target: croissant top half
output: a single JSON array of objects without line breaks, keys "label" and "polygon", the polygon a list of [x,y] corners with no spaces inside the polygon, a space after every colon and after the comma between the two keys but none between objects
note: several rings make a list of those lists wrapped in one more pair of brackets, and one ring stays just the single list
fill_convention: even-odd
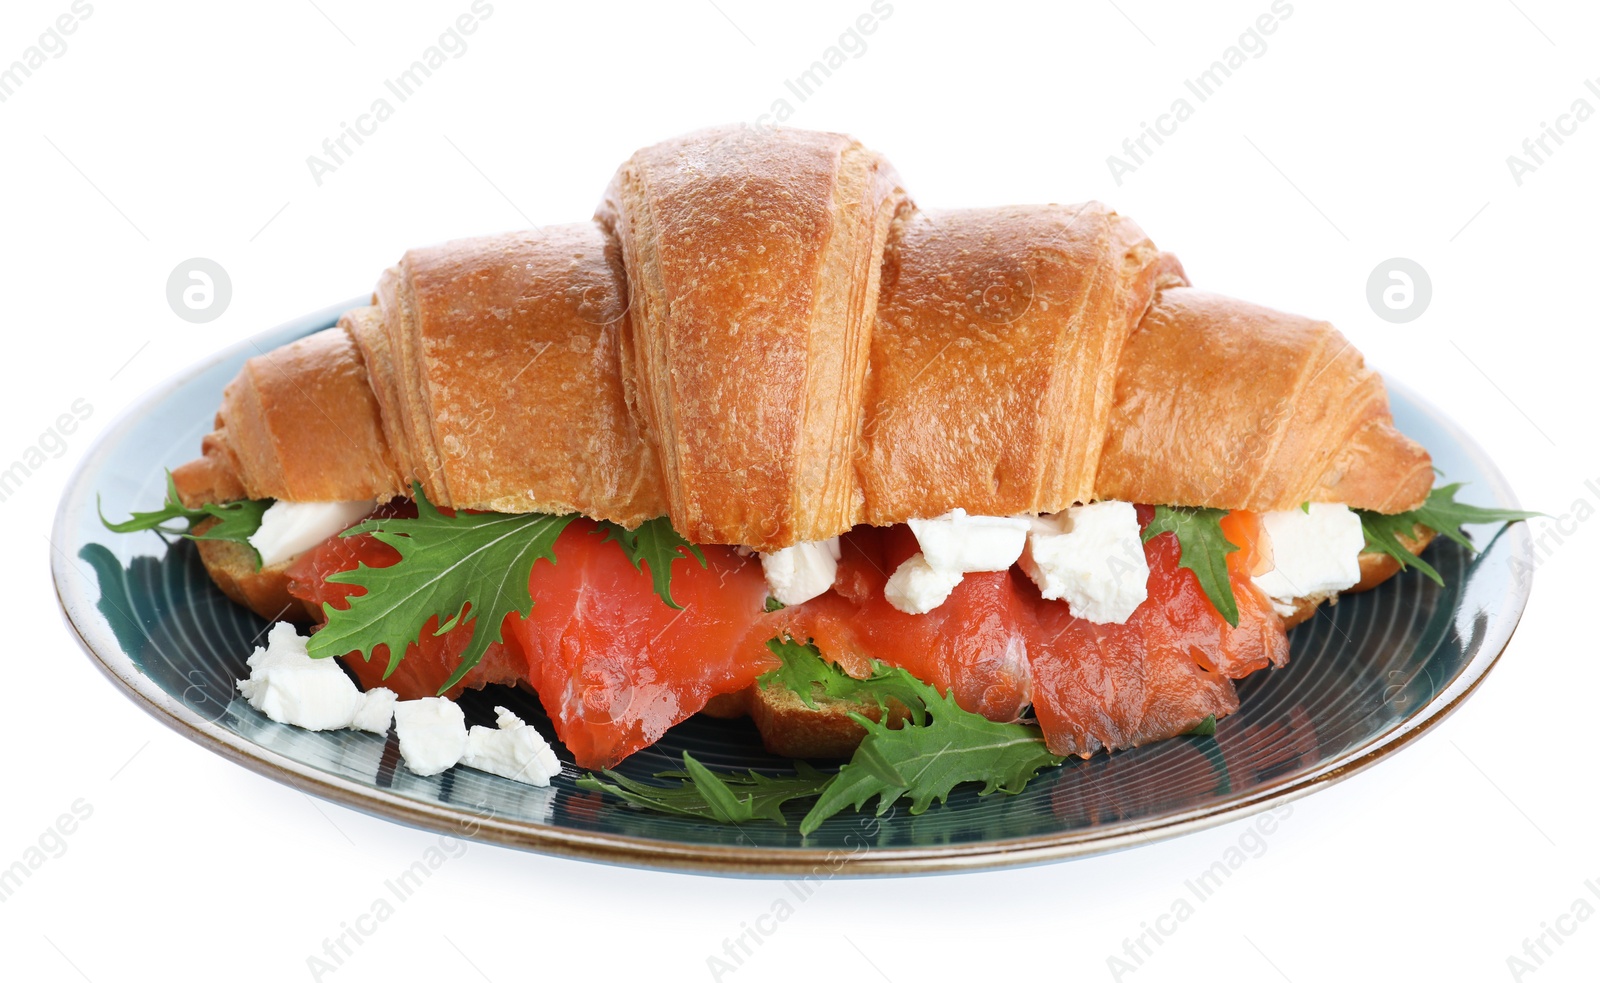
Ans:
[{"label": "croissant top half", "polygon": [[615,175],[594,221],[414,249],[382,277],[372,305],[348,312],[338,326],[251,359],[228,389],[201,458],[174,473],[186,499],[352,500],[406,494],[415,480],[436,504],[503,511],[577,512],[630,525],[665,513],[688,540],[772,549],[834,535],[857,523],[888,524],[962,507],[974,514],[1049,513],[1096,498],[1269,511],[1318,500],[1394,513],[1421,505],[1433,480],[1428,453],[1394,429],[1382,381],[1332,326],[1191,289],[1176,258],[1159,252],[1135,224],[1097,203],[933,212],[914,207],[885,160],[844,135],[721,127],[641,149]]}]

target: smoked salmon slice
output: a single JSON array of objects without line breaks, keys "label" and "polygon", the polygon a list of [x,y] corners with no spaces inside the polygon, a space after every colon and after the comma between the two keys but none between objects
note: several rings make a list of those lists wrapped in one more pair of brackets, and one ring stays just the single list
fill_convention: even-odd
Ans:
[{"label": "smoked salmon slice", "polygon": [[[1072,616],[1069,606],[1040,599],[1033,609],[1039,634],[1033,646],[1034,709],[1052,753],[1087,756],[1102,748],[1127,748],[1181,734],[1209,715],[1222,716],[1237,710],[1238,699],[1230,680],[1288,659],[1287,638],[1268,601],[1248,579],[1254,540],[1241,544],[1240,554],[1230,554],[1230,576],[1240,617],[1238,627],[1229,626],[1203,592],[1194,573],[1179,566],[1181,551],[1175,535],[1163,532],[1143,545],[1150,570],[1147,599],[1124,625],[1097,625]],[[1154,510],[1139,506],[1140,527],[1148,525]]]},{"label": "smoked salmon slice", "polygon": [[[528,617],[507,616],[503,637],[451,693],[492,683],[530,685],[538,694],[560,738],[581,768],[606,768],[650,744],[719,695],[743,691],[779,663],[765,643],[781,633],[813,644],[848,673],[864,678],[877,662],[900,667],[949,694],[965,709],[999,721],[1019,720],[1031,705],[1052,753],[1088,756],[1099,750],[1131,747],[1183,733],[1209,715],[1224,716],[1239,707],[1232,680],[1287,660],[1288,645],[1281,623],[1249,576],[1262,561],[1255,545],[1259,520],[1245,512],[1225,521],[1224,532],[1242,548],[1228,560],[1240,616],[1238,627],[1229,626],[1204,594],[1193,572],[1179,567],[1180,547],[1172,533],[1156,536],[1143,546],[1150,571],[1148,598],[1125,624],[1097,625],[1074,616],[1067,602],[1044,600],[1021,570],[966,575],[943,605],[924,615],[908,615],[890,606],[882,591],[890,573],[918,549],[909,527],[857,527],[844,534],[834,589],[813,600],[771,613],[764,611],[767,589],[758,559],[726,546],[702,546],[706,565],[687,558],[673,564],[671,591],[681,608],[671,608],[654,592],[648,567],[638,570],[590,519],[574,519],[554,543],[555,563],[536,562],[529,582],[534,605]],[[386,685],[406,700],[435,695],[454,670],[471,637],[470,624],[435,638],[428,629],[386,680],[387,654],[346,659],[364,687]],[[363,588],[326,581],[335,571],[397,563],[396,551],[366,535],[331,538],[301,557],[290,570],[292,594],[341,609]],[[395,503],[378,514],[408,514],[409,503]],[[1149,523],[1153,510],[1139,506],[1140,525]]]},{"label": "smoked salmon slice", "polygon": [[[758,562],[723,546],[703,546],[707,567],[689,558],[673,563],[672,596],[682,607],[676,611],[655,594],[648,566],[636,570],[618,544],[605,541],[596,522],[579,518],[568,525],[554,544],[555,563],[536,561],[529,580],[534,606],[527,620],[508,615],[503,627],[504,644],[491,645],[481,662],[448,695],[493,683],[533,685],[560,738],[581,768],[606,768],[659,739],[668,728],[702,709],[713,696],[745,689],[779,662],[764,643],[776,633],[763,609],[767,588]],[[471,624],[434,637],[435,617],[388,678],[382,678],[388,659],[381,651],[369,662],[352,653],[344,659],[364,687],[388,686],[403,700],[434,696],[455,669],[471,637]],[[369,536],[333,537],[302,556],[290,569],[291,592],[304,599],[344,608],[361,587],[327,581],[327,575],[358,565],[387,566],[399,561],[395,550]]]},{"label": "smoked salmon slice", "polygon": [[883,589],[892,570],[918,550],[914,534],[904,525],[884,528],[857,527],[841,537],[841,560],[834,591],[782,612],[781,624],[795,640],[812,640],[821,653],[858,678],[870,673],[872,659],[905,669],[944,692],[951,693],[962,708],[1001,722],[1018,719],[1030,698],[1028,655],[1030,605],[1009,571],[967,574],[943,604],[924,615],[910,615],[896,609],[885,599]]},{"label": "smoked salmon slice", "polygon": [[[419,642],[411,644],[391,675],[384,677],[390,663],[386,646],[377,646],[370,661],[353,652],[342,660],[354,673],[364,690],[383,685],[396,692],[401,700],[438,695],[439,688],[451,677],[472,637],[471,625],[436,637],[437,616],[425,624]],[[347,537],[333,536],[300,556],[288,569],[289,593],[316,606],[319,611],[325,603],[342,610],[349,608],[348,598],[366,593],[364,587],[327,581],[332,573],[354,569],[360,564],[380,568],[399,562],[399,552],[369,535]],[[481,660],[447,695],[453,697],[465,690],[495,683],[514,685],[527,674],[523,654],[502,644],[492,644]],[[399,501],[378,507],[373,517],[416,516],[415,505]]]},{"label": "smoked salmon slice", "polygon": [[594,522],[578,518],[567,527],[554,544],[555,564],[535,563],[530,584],[534,602],[530,617],[507,627],[526,657],[526,672],[558,734],[581,768],[607,768],[658,740],[668,728],[704,708],[712,697],[745,689],[780,663],[764,644],[776,634],[764,610],[767,587],[759,562],[725,546],[703,546],[706,567],[691,559],[678,560],[672,567],[671,594],[682,609],[674,610],[655,594],[648,570],[636,570],[618,545],[604,542]]}]

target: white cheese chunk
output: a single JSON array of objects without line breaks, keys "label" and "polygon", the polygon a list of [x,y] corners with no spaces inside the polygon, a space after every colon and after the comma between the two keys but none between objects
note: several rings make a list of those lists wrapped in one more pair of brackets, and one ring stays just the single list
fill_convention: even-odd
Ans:
[{"label": "white cheese chunk", "polygon": [[400,701],[394,705],[394,718],[401,756],[410,770],[418,775],[427,776],[441,773],[459,762],[467,749],[468,733],[463,712],[453,701],[440,697],[427,697],[418,700]]},{"label": "white cheese chunk", "polygon": [[251,705],[274,721],[314,730],[328,730],[348,727],[364,702],[364,696],[333,658],[314,659],[307,654],[307,638],[299,636],[292,624],[280,621],[269,630],[266,647],[257,647],[247,661],[252,673],[237,684],[239,691]]},{"label": "white cheese chunk", "polygon": [[970,516],[960,507],[944,515],[931,519],[912,519],[907,522],[916,537],[927,565],[946,574],[959,574],[1006,570],[1017,561],[1024,547],[1029,525],[1025,517]]},{"label": "white cheese chunk", "polygon": [[388,731],[397,697],[395,692],[385,687],[376,687],[364,693],[362,702],[349,725],[353,729],[361,730],[383,735]]},{"label": "white cheese chunk", "polygon": [[940,606],[960,582],[964,574],[937,569],[928,563],[923,553],[919,552],[902,563],[890,577],[884,588],[885,598],[896,609],[909,614],[924,614]]},{"label": "white cheese chunk", "polygon": [[479,726],[470,727],[465,751],[460,764],[517,781],[538,786],[548,786],[552,777],[560,773],[561,765],[553,750],[535,728],[529,726],[512,712],[503,707],[496,707],[498,729]]},{"label": "white cheese chunk", "polygon": [[822,541],[801,543],[760,556],[762,567],[772,596],[785,605],[797,605],[823,594],[833,586],[841,554],[840,543],[837,536]]},{"label": "white cheese chunk", "polygon": [[1149,570],[1142,544],[1136,509],[1130,502],[1107,501],[1072,507],[1063,513],[1033,519],[1020,565],[1038,587],[1043,598],[1065,600],[1075,616],[1097,624],[1125,623],[1147,596]]},{"label": "white cheese chunk", "polygon": [[967,573],[1004,571],[1017,561],[1025,545],[1029,524],[1027,518],[968,515],[964,509],[958,508],[936,518],[907,520],[922,550],[905,561],[894,571],[885,587],[885,598],[897,609],[909,614],[924,614],[942,604]]},{"label": "white cheese chunk", "polygon": [[263,566],[272,566],[290,559],[347,528],[372,511],[371,501],[343,502],[292,502],[279,500],[268,507],[262,516],[260,527],[248,540],[260,555]]},{"label": "white cheese chunk", "polygon": [[321,663],[327,660],[312,660],[307,651],[309,636],[300,636],[294,624],[285,621],[272,624],[267,632],[265,646],[256,646],[247,660],[247,664],[253,671],[253,678],[262,671],[278,667],[289,667],[300,666],[309,661]]},{"label": "white cheese chunk", "polygon": [[1366,543],[1359,516],[1342,504],[1311,503],[1308,511],[1298,509],[1262,514],[1262,529],[1267,541],[1264,545],[1273,565],[1271,569],[1253,578],[1254,583],[1267,595],[1280,616],[1294,612],[1294,599],[1329,594],[1355,585],[1361,578],[1359,558]]}]

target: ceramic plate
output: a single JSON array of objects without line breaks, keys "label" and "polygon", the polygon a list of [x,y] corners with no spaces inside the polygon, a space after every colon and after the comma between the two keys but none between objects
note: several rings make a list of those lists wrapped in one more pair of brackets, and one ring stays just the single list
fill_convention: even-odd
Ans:
[{"label": "ceramic plate", "polygon": [[[225,599],[208,578],[190,542],[105,532],[96,514],[97,496],[112,517],[157,504],[164,495],[164,471],[195,456],[226,385],[247,357],[335,323],[338,312],[366,301],[358,299],[280,327],[187,373],[137,404],[96,445],[68,487],[54,527],[52,571],[66,619],[90,657],[129,698],[179,733],[261,774],[355,808],[408,824],[535,850],[623,864],[748,874],[925,872],[1034,863],[1127,847],[1236,819],[1350,775],[1408,743],[1468,697],[1502,653],[1525,606],[1530,539],[1523,525],[1477,528],[1478,554],[1442,541],[1427,555],[1446,580],[1443,589],[1412,572],[1340,603],[1290,634],[1292,656],[1286,668],[1253,674],[1237,685],[1242,709],[1219,723],[1214,739],[1185,737],[1047,770],[1017,795],[976,795],[976,786],[960,786],[945,804],[913,817],[903,802],[885,817],[843,812],[803,839],[795,821],[727,826],[644,812],[574,786],[581,773],[569,762],[550,788],[534,788],[461,767],[424,779],[401,766],[395,739],[359,732],[312,732],[274,723],[242,701],[234,686],[266,622]],[[1476,504],[1516,507],[1503,476],[1465,434],[1407,390],[1390,385],[1394,414],[1401,429],[1428,448],[1444,477],[1469,483],[1461,497]],[[638,779],[674,767],[685,749],[713,768],[787,769],[787,762],[766,755],[750,723],[693,718],[619,768]],[[494,704],[508,705],[552,739],[553,731],[532,695],[497,687],[461,699],[469,722],[492,725]]]}]

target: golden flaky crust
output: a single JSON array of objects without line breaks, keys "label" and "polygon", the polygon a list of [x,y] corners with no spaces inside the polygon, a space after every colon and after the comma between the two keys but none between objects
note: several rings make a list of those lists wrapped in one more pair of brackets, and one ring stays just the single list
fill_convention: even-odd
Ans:
[{"label": "golden flaky crust", "polygon": [[1134,223],[1095,203],[921,213],[908,203],[888,163],[845,136],[806,132],[702,131],[640,151],[617,172],[594,222],[469,240],[411,252],[381,279],[373,306],[351,311],[337,327],[250,360],[228,391],[201,458],[176,474],[186,499],[360,500],[402,493],[416,480],[439,505],[507,511],[577,512],[630,525],[663,513],[692,541],[770,549],[836,534],[857,523],[888,524],[961,507],[978,514],[1049,512],[1092,498],[1272,511],[1320,500],[1394,513],[1420,505],[1432,480],[1427,453],[1394,429],[1382,382],[1332,326],[1190,289],[1175,258],[1159,253]]},{"label": "golden flaky crust", "polygon": [[1112,383],[1125,341],[1151,300],[1159,253],[1136,225],[1097,203],[911,213],[898,220],[885,257],[882,295],[874,334],[862,448],[856,467],[865,498],[860,521],[882,525],[961,507],[974,514],[1050,513],[1093,498],[1102,435],[1112,407]]},{"label": "golden flaky crust", "polygon": [[1391,513],[1417,508],[1426,498],[1433,480],[1428,452],[1394,429],[1381,376],[1364,366],[1360,355],[1332,325],[1182,286],[1164,289],[1128,342],[1114,379],[1115,399],[1095,489],[1097,498],[1260,511],[1288,510],[1310,500]]},{"label": "golden flaky crust", "polygon": [[313,501],[380,500],[408,492],[415,480],[435,503],[512,512],[578,512],[632,526],[666,511],[654,454],[625,403],[618,348],[629,321],[617,251],[597,225],[585,223],[414,249],[383,277],[374,305],[349,311],[338,326],[251,360],[226,392],[216,431],[203,442],[203,457],[174,472],[181,493],[193,501],[245,497]]},{"label": "golden flaky crust", "polygon": [[389,498],[402,492],[362,357],[346,332],[337,328],[322,331],[248,360],[238,376],[226,387],[213,430],[202,442],[203,458],[182,467],[173,476],[186,500],[227,500],[240,497],[316,501],[347,501]]},{"label": "golden flaky crust", "polygon": [[370,328],[358,328],[403,474],[420,481],[432,501],[505,512],[574,511],[632,526],[661,513],[660,467],[625,403],[619,349],[629,318],[621,266],[611,242],[593,222],[456,242],[411,251],[382,279]]},{"label": "golden flaky crust", "polygon": [[641,150],[620,167],[596,215],[621,243],[634,317],[626,370],[637,383],[638,409],[659,451],[669,510],[680,533],[695,542],[738,542],[761,549],[826,538],[850,526],[858,504],[851,461],[856,450],[882,254],[892,218],[905,198],[888,163],[843,135],[794,130],[767,133],[731,127],[698,132]]}]

